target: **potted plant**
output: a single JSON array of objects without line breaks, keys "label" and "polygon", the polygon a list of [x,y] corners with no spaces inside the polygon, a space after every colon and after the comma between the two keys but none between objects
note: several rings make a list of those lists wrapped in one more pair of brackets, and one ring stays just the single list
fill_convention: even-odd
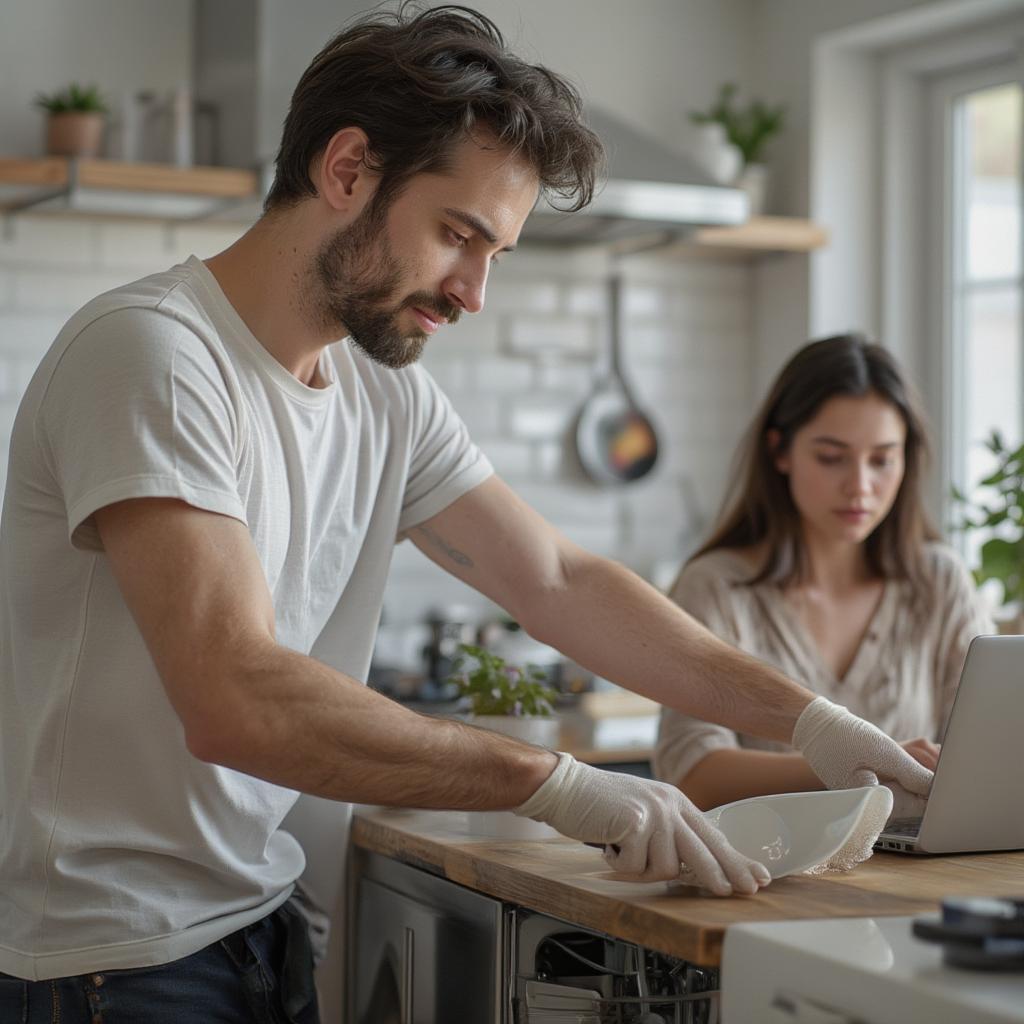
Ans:
[{"label": "potted plant", "polygon": [[475,724],[539,745],[554,748],[558,742],[560,721],[553,714],[554,690],[546,685],[544,672],[532,664],[521,668],[507,664],[503,658],[475,645],[460,644],[458,656],[453,667],[454,673],[450,678],[468,705],[468,720]]},{"label": "potted plant", "polygon": [[38,94],[35,103],[47,112],[46,153],[50,155],[93,157],[99,153],[107,107],[96,87],[72,83],[65,88],[51,94]]},{"label": "potted plant", "polygon": [[722,85],[715,103],[705,112],[695,111],[690,114],[691,121],[697,125],[714,126],[717,135],[738,151],[742,165],[736,184],[747,192],[751,215],[755,216],[763,212],[767,190],[767,168],[763,161],[764,148],[769,140],[782,130],[785,106],[771,107],[756,99],[745,107],[738,106],[735,101],[737,87],[733,82]]},{"label": "potted plant", "polygon": [[1024,633],[1024,445],[1009,449],[999,431],[994,430],[983,443],[996,459],[995,469],[977,483],[987,492],[981,501],[974,503],[955,487],[952,491],[953,500],[964,510],[964,517],[953,529],[966,532],[981,530],[986,538],[980,547],[980,565],[972,572],[978,585],[993,579],[1002,586],[1003,632]]}]

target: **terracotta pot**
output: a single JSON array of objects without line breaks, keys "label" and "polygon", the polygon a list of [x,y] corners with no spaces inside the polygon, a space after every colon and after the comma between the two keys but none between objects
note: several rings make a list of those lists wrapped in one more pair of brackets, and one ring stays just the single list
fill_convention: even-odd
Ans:
[{"label": "terracotta pot", "polygon": [[96,112],[67,112],[49,115],[47,122],[46,150],[48,155],[88,157],[94,157],[99,154],[104,124],[104,114]]}]

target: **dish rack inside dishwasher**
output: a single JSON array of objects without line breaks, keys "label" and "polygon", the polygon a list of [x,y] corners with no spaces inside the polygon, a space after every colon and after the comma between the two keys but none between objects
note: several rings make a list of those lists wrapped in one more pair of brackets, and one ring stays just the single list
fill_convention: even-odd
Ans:
[{"label": "dish rack inside dishwasher", "polygon": [[512,974],[514,1017],[515,1024],[718,1024],[719,971],[704,968],[540,914],[518,910],[515,931],[515,969]]}]

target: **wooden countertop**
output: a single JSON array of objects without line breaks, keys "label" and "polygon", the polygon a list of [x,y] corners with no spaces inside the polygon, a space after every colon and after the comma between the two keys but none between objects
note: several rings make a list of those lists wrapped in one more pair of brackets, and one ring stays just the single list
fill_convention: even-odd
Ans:
[{"label": "wooden countertop", "polygon": [[888,916],[935,912],[943,896],[1024,896],[1024,852],[932,857],[917,857],[878,853],[850,873],[788,877],[776,881],[753,897],[716,898],[692,888],[667,883],[649,884],[614,881],[599,852],[548,830],[550,837],[531,839],[489,838],[474,834],[465,813],[413,811],[363,807],[357,810],[353,831],[354,844],[442,876],[480,892],[705,966],[719,965],[725,928],[734,923],[819,918]]}]

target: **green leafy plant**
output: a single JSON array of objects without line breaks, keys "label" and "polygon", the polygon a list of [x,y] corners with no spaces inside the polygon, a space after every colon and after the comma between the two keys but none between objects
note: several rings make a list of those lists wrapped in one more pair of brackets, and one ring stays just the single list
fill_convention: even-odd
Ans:
[{"label": "green leafy plant", "polygon": [[967,532],[982,529],[988,537],[980,548],[981,564],[973,573],[978,584],[995,579],[1003,586],[1003,605],[1024,601],[1024,445],[1009,449],[999,431],[994,430],[983,444],[997,460],[996,469],[978,482],[977,487],[986,489],[984,500],[973,504],[957,487],[952,489],[953,500],[964,509],[964,517],[953,529]]},{"label": "green leafy plant", "polygon": [[530,664],[522,668],[506,664],[503,658],[475,645],[459,644],[460,653],[453,666],[454,673],[448,680],[457,686],[461,696],[468,698],[471,712],[476,715],[550,716],[556,692],[545,684],[546,676],[542,670]]},{"label": "green leafy plant", "polygon": [[758,162],[769,139],[780,132],[784,123],[785,105],[771,107],[756,99],[743,109],[735,103],[737,87],[734,83],[727,83],[721,86],[718,96],[711,108],[705,112],[695,111],[690,113],[690,119],[696,124],[719,123],[724,127],[728,141],[739,149],[746,165]]},{"label": "green leafy plant", "polygon": [[96,86],[82,86],[76,83],[71,83],[65,88],[50,94],[38,94],[34,103],[51,114],[57,114],[73,112],[82,113],[107,113],[107,105]]}]

